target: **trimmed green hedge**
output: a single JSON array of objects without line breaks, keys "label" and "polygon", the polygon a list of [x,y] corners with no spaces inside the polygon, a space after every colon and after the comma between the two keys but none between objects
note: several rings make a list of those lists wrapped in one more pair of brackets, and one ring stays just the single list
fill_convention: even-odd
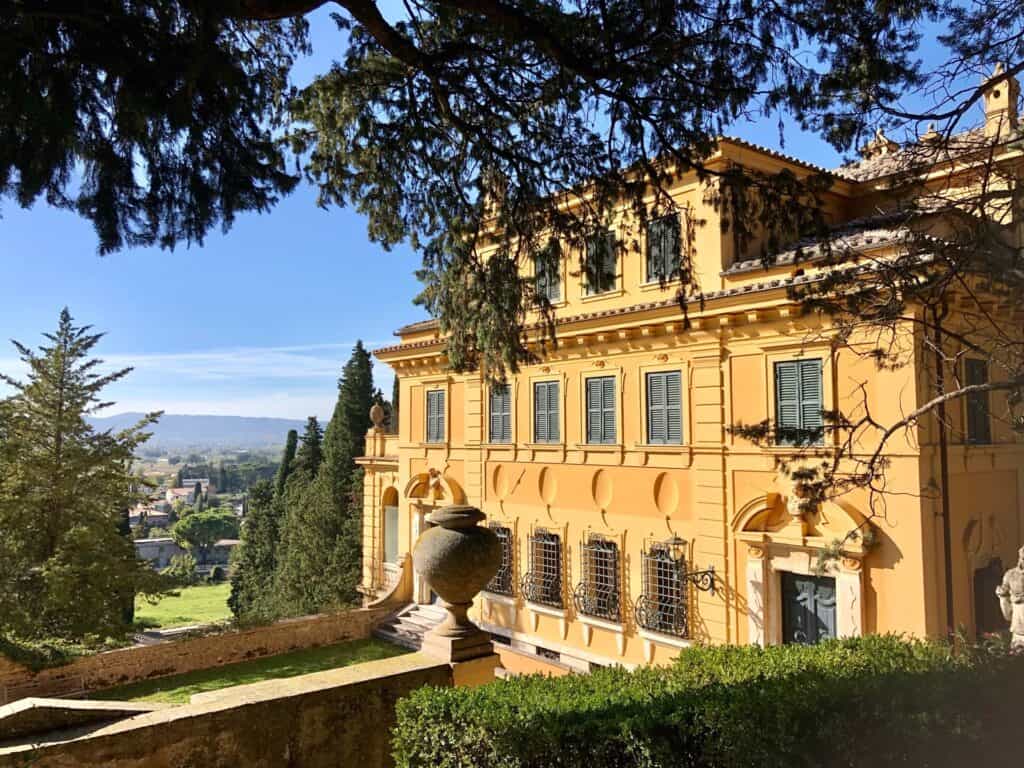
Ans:
[{"label": "trimmed green hedge", "polygon": [[629,670],[608,668],[586,675],[549,678],[538,676],[514,678],[473,689],[422,688],[400,702],[393,743],[396,765],[411,768],[565,766],[722,766],[930,766],[977,765],[1010,758],[1014,739],[1024,736],[1019,713],[1024,705],[1024,655],[1013,656],[994,648],[967,648],[955,653],[945,644],[878,636],[805,646],[695,648],[684,652],[672,667]]}]

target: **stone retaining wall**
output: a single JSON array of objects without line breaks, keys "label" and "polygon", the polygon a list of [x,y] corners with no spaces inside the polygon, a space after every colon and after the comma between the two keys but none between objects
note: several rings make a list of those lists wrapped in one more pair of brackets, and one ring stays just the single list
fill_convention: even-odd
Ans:
[{"label": "stone retaining wall", "polygon": [[358,766],[362,768],[387,768],[392,765],[390,736],[395,720],[395,702],[422,685],[452,686],[452,668],[446,663],[419,653],[286,679],[268,681],[196,695],[189,704],[131,717],[116,723],[34,736],[29,744],[0,746],[0,768],[151,768],[257,768]]},{"label": "stone retaining wall", "polygon": [[150,645],[115,650],[80,658],[62,666],[33,671],[0,656],[0,705],[28,697],[56,697],[81,696],[91,692],[153,678],[175,675],[342,641],[368,638],[373,627],[390,609],[354,609],[350,611],[285,620],[271,625]]}]

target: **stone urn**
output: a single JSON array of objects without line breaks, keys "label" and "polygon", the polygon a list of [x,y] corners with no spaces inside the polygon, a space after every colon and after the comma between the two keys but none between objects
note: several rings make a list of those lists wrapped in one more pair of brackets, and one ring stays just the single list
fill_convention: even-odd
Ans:
[{"label": "stone urn", "polygon": [[433,526],[420,535],[413,552],[413,563],[415,568],[442,600],[447,613],[445,620],[426,634],[423,650],[431,649],[445,654],[453,661],[493,652],[490,637],[468,619],[467,612],[475,595],[486,586],[500,566],[502,554],[500,541],[492,531],[477,524],[486,517],[477,507],[454,505],[437,509],[426,518]]}]

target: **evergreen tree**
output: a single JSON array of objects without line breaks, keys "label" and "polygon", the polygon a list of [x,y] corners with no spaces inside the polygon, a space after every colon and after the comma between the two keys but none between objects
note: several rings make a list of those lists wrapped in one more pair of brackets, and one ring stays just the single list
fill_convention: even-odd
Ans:
[{"label": "evergreen tree", "polygon": [[193,492],[193,503],[196,511],[201,511],[203,507],[203,494],[201,482],[196,481]]},{"label": "evergreen tree", "polygon": [[338,387],[339,392],[333,414],[324,436],[324,460],[330,488],[337,505],[341,507],[348,488],[349,478],[355,467],[354,459],[364,453],[366,434],[371,425],[369,411],[379,393],[374,391],[372,373],[372,359],[360,340],[356,344],[342,372]]},{"label": "evergreen tree", "polygon": [[287,479],[292,470],[292,466],[296,453],[298,441],[298,434],[296,430],[289,430],[286,440],[286,444],[278,470],[275,478],[274,487],[275,493],[279,496],[283,496]]},{"label": "evergreen tree", "polygon": [[275,495],[273,486],[269,481],[261,480],[253,485],[247,499],[247,512],[241,534],[241,543],[233,555],[232,581],[229,605],[234,615],[239,618],[272,614],[274,583],[278,560],[277,555],[284,504],[282,497]]},{"label": "evergreen tree", "polygon": [[309,416],[293,461],[291,471],[294,481],[294,475],[301,475],[300,480],[305,483],[309,483],[315,478],[323,460],[323,441],[324,433],[315,416]]},{"label": "evergreen tree", "polygon": [[228,473],[223,462],[219,462],[216,484],[216,489],[222,493],[229,493],[229,484]]},{"label": "evergreen tree", "polygon": [[389,432],[392,434],[399,434],[399,428],[400,392],[400,384],[399,377],[395,375],[393,381],[391,404],[391,419],[389,423]]},{"label": "evergreen tree", "polygon": [[184,477],[183,472],[183,468],[179,468],[175,474],[174,483],[173,487],[178,488],[182,487]]},{"label": "evergreen tree", "polygon": [[89,356],[103,334],[90,333],[90,326],[75,326],[67,308],[61,314],[57,331],[45,335],[48,342],[35,351],[15,341],[14,345],[29,371],[25,382],[0,374],[0,379],[15,391],[0,403],[0,563],[0,633],[28,637],[52,637],[78,640],[88,635],[119,636],[126,632],[127,600],[136,593],[158,594],[167,584],[136,556],[130,537],[123,535],[125,512],[133,502],[131,465],[135,451],[149,436],[145,429],[161,415],[152,412],[132,427],[119,432],[96,432],[86,418],[109,404],[100,399],[104,387],[123,378],[132,369],[123,369],[104,375],[96,371],[102,361]]}]

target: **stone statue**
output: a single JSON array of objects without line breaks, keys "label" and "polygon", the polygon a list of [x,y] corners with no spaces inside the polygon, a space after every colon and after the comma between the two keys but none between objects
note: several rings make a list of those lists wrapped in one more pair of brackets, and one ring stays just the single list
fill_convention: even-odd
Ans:
[{"label": "stone statue", "polygon": [[1024,547],[1020,547],[1018,564],[1006,572],[1001,585],[996,590],[996,594],[999,599],[1002,612],[1006,620],[1010,622],[1010,628],[1012,639],[1011,648],[1024,652]]}]

